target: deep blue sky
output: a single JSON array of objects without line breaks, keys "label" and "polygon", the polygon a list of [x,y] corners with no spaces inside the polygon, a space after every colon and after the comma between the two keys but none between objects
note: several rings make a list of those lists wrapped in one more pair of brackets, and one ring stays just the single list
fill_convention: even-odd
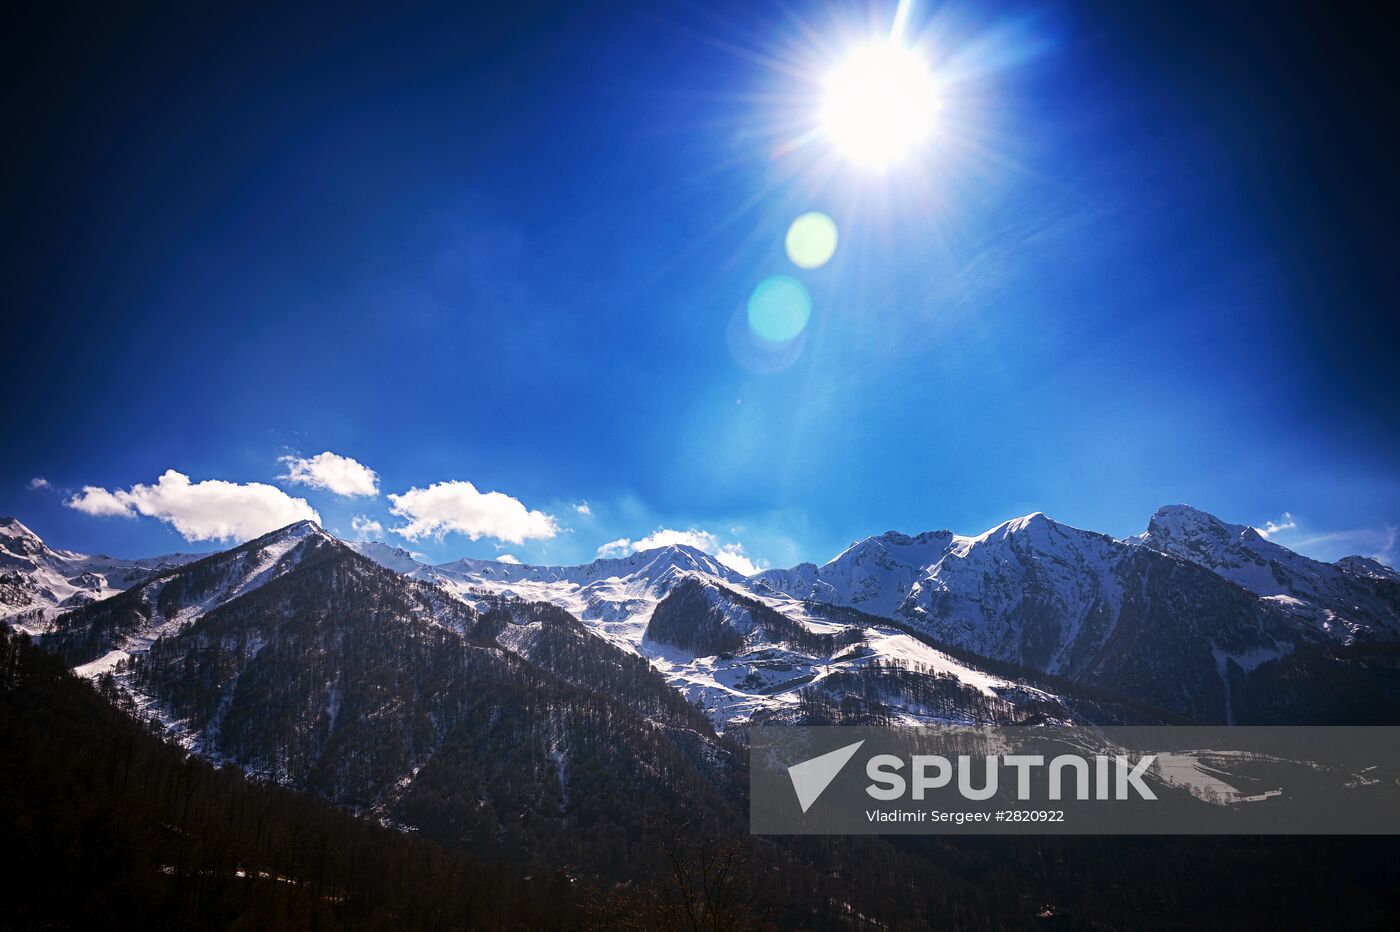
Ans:
[{"label": "deep blue sky", "polygon": [[[156,518],[91,517],[61,504],[84,484],[126,489],[173,468],[194,478],[278,484],[278,456],[336,451],[378,471],[383,493],[463,479],[557,517],[559,535],[503,548],[530,562],[588,560],[603,542],[668,528],[705,530],[774,565],[829,558],[853,539],[888,529],[975,532],[1030,510],[1122,536],[1139,531],[1157,505],[1184,500],[1244,524],[1294,517],[1278,540],[1330,559],[1351,552],[1394,554],[1400,504],[1397,302],[1395,43],[1378,21],[1322,4],[915,4],[910,28],[973,72],[949,99],[949,125],[939,151],[882,177],[833,160],[820,140],[776,156],[813,91],[777,61],[803,67],[853,26],[825,5],[547,4],[208,12],[179,6],[19,13],[4,39],[4,380],[0,505],[59,546],[131,554],[194,548]],[[797,276],[812,293],[812,322],[782,368],[754,364],[732,339],[753,286],[773,273]],[[808,209],[830,213],[842,232],[834,261],[815,271],[796,271],[782,250],[787,224]],[[345,534],[357,513],[396,527],[384,498],[350,500],[280,482]],[[498,553],[497,541],[452,535],[411,545],[437,559]]]}]

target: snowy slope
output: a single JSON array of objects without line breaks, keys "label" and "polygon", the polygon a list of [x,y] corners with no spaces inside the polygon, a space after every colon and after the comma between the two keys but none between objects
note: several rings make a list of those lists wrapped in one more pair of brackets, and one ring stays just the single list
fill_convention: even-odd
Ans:
[{"label": "snowy slope", "polygon": [[[959,651],[1107,688],[1189,716],[1222,721],[1232,717],[1238,677],[1301,647],[1349,637],[1349,630],[1317,623],[1295,607],[1251,593],[1221,575],[1152,548],[1065,525],[1038,513],[1006,522],[973,538],[940,531],[911,537],[890,532],[858,543],[821,568],[807,565],[740,578],[697,550],[675,547],[574,567],[536,567],[468,560],[411,570],[415,578],[438,582],[468,601],[500,595],[554,603],[580,617],[598,635],[649,660],[676,687],[726,725],[796,707],[809,687],[839,686],[865,664],[897,663],[935,670],[950,659],[900,630],[900,625]],[[870,618],[860,626],[859,645],[795,645],[772,635],[773,625],[754,625],[752,607],[778,613],[816,635],[832,631],[822,618],[822,604],[853,608]],[[693,636],[665,639],[649,628],[659,607],[686,579],[700,582],[716,614],[691,606]],[[904,694],[881,698],[914,720],[927,713]],[[1014,694],[1009,679],[993,690],[998,696]],[[977,678],[967,671],[949,671],[965,683]]]},{"label": "snowy slope", "polygon": [[978,536],[955,538],[947,553],[925,571],[903,600],[902,614],[944,640],[984,654],[1056,673],[1070,672],[1088,645],[1099,646],[1111,633],[1125,585],[1116,570],[1124,549],[1111,537],[1070,527],[1038,513],[1009,521]]},{"label": "snowy slope", "polygon": [[[882,663],[930,671],[958,680],[1000,708],[999,694],[1049,698],[1017,682],[993,676],[962,663],[893,627],[862,623],[853,630],[858,642],[818,647],[783,642],[753,616],[770,611],[788,620],[794,630],[832,637],[852,627],[820,618],[798,599],[742,576],[695,548],[676,545],[577,566],[534,566],[465,559],[439,565],[406,564],[404,551],[381,543],[350,543],[361,554],[413,578],[440,585],[470,603],[486,609],[492,599],[504,597],[552,603],[577,616],[595,634],[625,650],[645,657],[682,694],[705,709],[720,728],[761,717],[795,716],[803,688],[833,686],[870,665]],[[678,588],[688,583],[697,585],[705,600],[742,637],[742,647],[725,651],[681,646],[649,635],[648,630],[658,607]],[[852,562],[863,569],[877,570],[888,552],[908,561],[943,548],[946,534],[907,538],[893,533]],[[949,720],[897,697],[890,698],[901,721]],[[864,602],[883,607],[885,600],[873,598]],[[865,591],[876,592],[868,581]]]},{"label": "snowy slope", "polygon": [[[688,700],[702,706],[720,728],[759,717],[793,719],[804,687],[814,686],[838,697],[861,691],[850,679],[875,663],[919,670],[966,682],[968,691],[1001,711],[1012,708],[996,694],[1030,695],[1023,686],[959,663],[902,631],[873,624],[850,625],[820,618],[793,597],[761,588],[747,589],[745,578],[696,548],[673,546],[578,566],[539,567],[471,559],[426,566],[405,549],[381,543],[356,542],[347,546],[396,573],[430,585],[420,595],[428,603],[459,600],[487,612],[505,599],[542,602],[560,607],[580,620],[586,631],[621,650],[642,657]],[[130,683],[129,661],[147,654],[156,642],[189,633],[201,619],[297,569],[310,552],[341,545],[312,522],[301,522],[221,553],[130,561],[53,551],[18,522],[6,522],[3,552],[11,572],[7,593],[23,618],[43,619],[44,646],[66,658],[79,674],[93,679],[114,673],[114,684],[147,714],[157,716],[192,748],[202,748],[200,736],[166,714]],[[645,635],[656,609],[678,586],[700,584],[711,607],[745,632],[743,648],[733,652],[689,651]],[[887,696],[897,715],[911,721],[970,717],[970,712],[922,708],[904,696]],[[537,646],[528,625],[503,629],[500,646],[529,659]],[[458,616],[448,607],[440,616]]]},{"label": "snowy slope", "polygon": [[[610,790],[622,785],[658,785],[701,766],[728,780],[733,746],[720,744],[707,720],[639,657],[621,652],[581,628],[581,622],[548,605],[499,602],[483,615],[442,590],[376,565],[305,521],[147,581],[107,601],[64,615],[40,645],[66,658],[194,753],[417,829],[445,818],[421,797],[468,792],[467,800],[489,799],[485,812],[469,804],[465,816],[480,820],[476,844],[498,842],[496,812],[561,813],[564,800],[598,794],[583,830],[595,831],[603,803],[626,808]],[[704,784],[691,781],[687,799],[704,791]]]},{"label": "snowy slope", "polygon": [[859,542],[820,568],[807,563],[791,570],[767,570],[750,580],[756,588],[859,609],[867,613],[906,620],[942,640],[986,655],[1057,673],[1068,672],[1086,640],[1099,644],[1110,634],[1124,585],[1114,570],[1128,549],[1106,535],[1076,529],[1038,513],[1006,522],[973,538],[946,531],[927,532],[913,537],[891,532]]},{"label": "snowy slope", "polygon": [[0,518],[0,616],[15,627],[30,633],[39,633],[57,614],[113,596],[155,573],[199,559],[198,554],[175,554],[143,559],[122,559],[101,555],[93,556],[50,548],[32,531],[15,518]]},{"label": "snowy slope", "polygon": [[[890,532],[858,542],[821,567],[810,564],[743,577],[696,548],[672,546],[576,566],[536,566],[467,559],[429,566],[402,548],[378,542],[347,543],[367,559],[431,588],[423,598],[465,603],[487,613],[503,599],[552,604],[581,620],[587,631],[622,651],[642,657],[690,700],[704,705],[719,726],[776,716],[814,717],[812,693],[862,709],[874,697],[908,721],[964,716],[974,694],[988,699],[974,714],[996,717],[1008,698],[1035,694],[1016,667],[1044,671],[1204,720],[1231,720],[1253,672],[1285,658],[1357,643],[1397,640],[1400,579],[1389,567],[1357,557],[1332,565],[1302,557],[1242,526],[1227,524],[1185,505],[1160,509],[1143,535],[1125,540],[1063,524],[1037,512],[972,537],[941,530],[911,536]],[[6,596],[13,605],[44,605],[51,614],[98,597],[106,599],[62,616],[49,642],[92,676],[294,565],[308,542],[334,540],[306,522],[195,563],[176,591],[164,591],[175,558],[124,562],[52,551],[15,521],[5,524]],[[927,704],[928,689],[912,687],[900,669],[940,673],[963,690],[958,702]],[[524,630],[507,633],[503,647],[526,656],[533,647]],[[1273,673],[1276,691],[1310,681],[1302,672]],[[80,570],[102,576],[84,590]],[[134,585],[133,600],[112,596]]]},{"label": "snowy slope", "polygon": [[1133,695],[1189,715],[1230,720],[1245,676],[1302,648],[1400,640],[1400,575],[1375,561],[1351,557],[1336,566],[1311,560],[1264,539],[1256,530],[1226,523],[1184,505],[1160,509],[1144,535],[1124,540],[1062,524],[1038,513],[1009,521],[973,538],[938,531],[911,538],[891,533],[863,541],[820,568],[810,564],[758,574],[749,583],[756,590],[856,607],[901,620],[940,641],[980,655],[1051,672]]},{"label": "snowy slope", "polygon": [[[988,711],[1010,712],[1016,701],[1031,698],[1053,703],[1057,697],[958,660],[903,631],[877,622],[872,616],[852,615],[851,620],[823,618],[794,600],[766,598],[699,576],[675,586],[654,612],[638,649],[666,678],[671,685],[707,711],[722,727],[745,722],[795,719],[801,715],[804,692],[817,692],[838,700],[850,695],[869,700],[868,674],[889,667],[888,682],[902,677],[941,677],[965,694],[955,707],[936,708],[914,696],[894,693],[878,697],[889,707],[892,722],[911,724],[935,721],[983,722]],[[724,638],[722,651],[705,636]]]}]

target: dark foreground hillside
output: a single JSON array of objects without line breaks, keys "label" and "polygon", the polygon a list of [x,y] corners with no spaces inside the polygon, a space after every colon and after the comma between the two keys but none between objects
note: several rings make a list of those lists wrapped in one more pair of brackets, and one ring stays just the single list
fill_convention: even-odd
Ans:
[{"label": "dark foreground hillside", "polygon": [[578,924],[578,912],[566,879],[537,876],[527,881],[517,873],[361,819],[308,795],[248,780],[235,768],[217,769],[158,739],[24,639],[0,634],[0,871],[10,882],[0,928],[283,929],[364,929],[563,928]]},{"label": "dark foreground hillside", "polygon": [[1,929],[752,929],[763,928],[1190,929],[1394,928],[1400,913],[1399,842],[1364,838],[908,838],[899,840],[826,838],[709,843],[679,833],[649,864],[662,880],[606,886],[568,879],[568,864],[555,873],[491,863],[492,853],[475,849],[468,854],[360,819],[315,797],[247,779],[235,768],[216,769],[163,742],[21,637],[0,636],[0,870],[9,881]]}]

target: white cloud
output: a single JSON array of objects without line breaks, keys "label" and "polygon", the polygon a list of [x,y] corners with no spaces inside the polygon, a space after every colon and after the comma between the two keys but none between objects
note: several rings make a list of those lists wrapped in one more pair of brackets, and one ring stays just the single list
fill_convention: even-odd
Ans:
[{"label": "white cloud", "polygon": [[498,555],[495,559],[498,562],[508,564],[517,565],[521,564],[521,560],[517,557],[508,553]]},{"label": "white cloud", "polygon": [[43,477],[33,477],[27,484],[27,488],[31,490],[50,489],[51,485],[47,479]]},{"label": "white cloud", "polygon": [[326,451],[309,458],[293,456],[283,456],[278,460],[288,466],[288,473],[281,477],[292,483],[305,485],[344,497],[375,496],[379,493],[379,478],[375,472],[352,458]]},{"label": "white cloud", "polygon": [[591,509],[587,502],[583,502],[574,506],[575,511],[582,516],[589,516],[592,514]]},{"label": "white cloud", "polygon": [[223,540],[245,541],[305,518],[320,523],[320,515],[303,499],[291,497],[278,488],[260,483],[243,484],[219,480],[192,482],[189,477],[174,470],[166,470],[153,485],[136,484],[128,490],[111,491],[90,485],[65,502],[67,506],[91,515],[132,517],[138,514],[157,518],[170,524],[188,541]]},{"label": "white cloud", "polygon": [[391,512],[408,520],[408,524],[393,531],[411,541],[430,535],[440,538],[448,532],[463,533],[474,541],[484,536],[517,544],[533,539],[550,539],[560,532],[554,517],[529,508],[516,499],[501,492],[480,492],[472,483],[465,481],[448,481],[433,484],[425,489],[413,488],[401,494],[390,494]]},{"label": "white cloud", "polygon": [[717,538],[708,532],[693,529],[687,530],[679,530],[660,528],[645,537],[635,541],[625,537],[606,543],[599,547],[597,553],[598,557],[620,557],[631,553],[675,545],[689,546],[707,553],[712,553],[718,545]]},{"label": "white cloud", "polygon": [[674,545],[682,545],[689,546],[710,554],[718,544],[717,538],[709,532],[695,529],[686,530],[658,529],[651,534],[635,542],[633,546],[634,551],[642,551]]},{"label": "white cloud", "polygon": [[689,546],[714,556],[718,562],[744,575],[751,575],[767,566],[763,561],[753,561],[745,554],[743,545],[737,542],[721,544],[714,533],[697,529],[681,530],[660,528],[645,537],[634,541],[624,537],[605,543],[597,549],[598,558],[615,558],[638,552],[674,545]]},{"label": "white cloud", "polygon": [[632,551],[632,540],[624,537],[600,545],[595,553],[598,558],[616,558],[625,556]]},{"label": "white cloud", "polygon": [[1269,521],[1265,522],[1264,526],[1256,529],[1261,536],[1266,538],[1284,531],[1296,528],[1297,524],[1290,512],[1284,512],[1277,521]]},{"label": "white cloud", "polygon": [[134,504],[126,497],[128,493],[119,491],[114,493],[100,487],[92,486],[85,486],[81,493],[70,498],[64,503],[69,507],[94,516],[111,516],[136,517],[137,513]]},{"label": "white cloud", "polygon": [[358,540],[368,540],[383,536],[384,532],[383,525],[378,521],[363,515],[355,515],[351,521],[352,528]]}]

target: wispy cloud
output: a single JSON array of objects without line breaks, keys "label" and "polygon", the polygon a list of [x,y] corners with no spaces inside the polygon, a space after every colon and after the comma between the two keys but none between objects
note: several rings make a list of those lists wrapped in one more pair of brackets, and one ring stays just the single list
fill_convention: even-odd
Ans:
[{"label": "wispy cloud", "polygon": [[1297,528],[1297,524],[1291,512],[1284,512],[1277,521],[1266,521],[1263,527],[1255,528],[1261,536],[1268,538],[1281,532]]},{"label": "wispy cloud", "polygon": [[1397,540],[1400,536],[1400,526],[1388,525],[1375,528],[1361,528],[1321,533],[1289,541],[1287,546],[1296,551],[1305,552],[1320,559],[1335,560],[1348,555],[1360,555],[1370,557],[1393,567],[1397,559]]},{"label": "wispy cloud", "polygon": [[358,540],[369,540],[382,537],[384,533],[383,525],[379,521],[363,515],[355,515],[351,521],[352,529]]},{"label": "wispy cloud", "polygon": [[1332,562],[1346,556],[1357,555],[1369,557],[1394,567],[1400,554],[1400,524],[1378,524],[1374,526],[1335,530],[1316,530],[1297,520],[1290,513],[1285,513],[1278,522],[1267,522],[1265,528],[1258,529],[1260,534],[1292,550],[1320,560]]},{"label": "wispy cloud", "polygon": [[42,490],[52,488],[50,483],[45,477],[33,477],[27,484],[27,488],[31,490]]},{"label": "wispy cloud", "polygon": [[753,561],[744,552],[743,544],[735,543],[723,545],[714,555],[718,561],[744,576],[750,576],[768,567],[766,561]]}]

